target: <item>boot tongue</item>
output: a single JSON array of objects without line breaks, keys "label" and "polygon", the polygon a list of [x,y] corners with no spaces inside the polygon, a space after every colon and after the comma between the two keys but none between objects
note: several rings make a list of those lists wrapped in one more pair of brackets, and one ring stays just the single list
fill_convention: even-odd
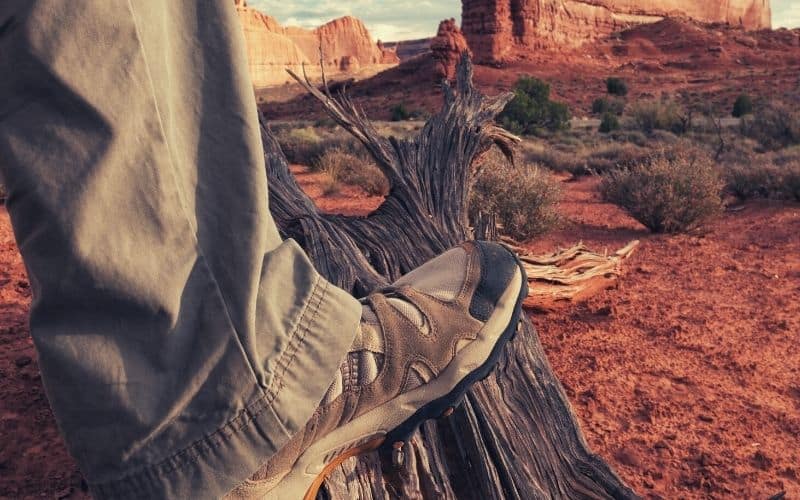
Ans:
[{"label": "boot tongue", "polygon": [[442,301],[450,302],[456,299],[466,281],[468,268],[469,256],[463,247],[457,247],[446,252],[400,278],[392,286],[397,287],[409,286],[416,290],[432,296]]}]

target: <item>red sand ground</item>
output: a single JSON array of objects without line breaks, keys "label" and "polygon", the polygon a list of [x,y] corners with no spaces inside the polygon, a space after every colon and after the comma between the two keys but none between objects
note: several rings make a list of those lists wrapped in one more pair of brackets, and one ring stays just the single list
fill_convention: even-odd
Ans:
[{"label": "red sand ground", "polygon": [[[570,226],[528,245],[540,253],[581,240],[596,249],[617,249],[632,239],[642,239],[641,247],[628,262],[619,287],[562,312],[533,316],[555,371],[564,384],[592,448],[612,463],[629,484],[647,498],[768,498],[785,490],[787,499],[800,498],[800,328],[800,204],[747,203],[742,211],[725,213],[704,236],[653,236],[615,207],[598,202],[593,178],[565,184],[566,196],[563,207]],[[81,498],[80,474],[65,450],[44,396],[36,359],[25,318],[30,300],[30,291],[4,209],[0,208],[0,435],[0,498]],[[367,212],[380,201],[347,187],[335,197],[321,198],[320,175],[297,170],[302,184],[326,210],[356,214]]]}]

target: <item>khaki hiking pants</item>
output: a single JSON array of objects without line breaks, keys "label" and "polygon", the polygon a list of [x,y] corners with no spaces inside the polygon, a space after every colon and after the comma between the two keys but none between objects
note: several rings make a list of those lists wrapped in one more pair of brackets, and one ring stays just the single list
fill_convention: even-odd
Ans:
[{"label": "khaki hiking pants", "polygon": [[249,476],[308,421],[354,338],[361,310],[359,302],[322,279],[294,241],[282,241],[268,211],[265,166],[242,32],[232,0],[0,0],[0,174],[9,189],[8,209],[34,292],[30,322],[47,394],[69,448],[98,498],[219,498]]}]

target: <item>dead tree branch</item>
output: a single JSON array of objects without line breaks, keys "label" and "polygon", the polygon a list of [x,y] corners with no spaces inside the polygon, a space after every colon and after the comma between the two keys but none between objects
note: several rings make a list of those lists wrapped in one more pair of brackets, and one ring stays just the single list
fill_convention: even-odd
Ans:
[{"label": "dead tree branch", "polygon": [[[442,110],[430,119],[416,137],[408,140],[382,137],[344,92],[335,97],[314,87],[307,79],[292,75],[319,101],[334,120],[365,145],[389,180],[391,189],[383,204],[367,217],[348,217],[320,213],[294,180],[278,144],[266,126],[262,129],[270,188],[270,208],[283,235],[297,240],[326,278],[359,297],[471,237],[467,219],[468,192],[473,178],[473,164],[495,144],[511,159],[517,138],[494,124],[493,119],[513,96],[484,97],[473,85],[472,65],[466,55],[459,64],[456,87],[445,84]],[[525,321],[516,340],[507,347],[505,356],[496,372],[473,389],[465,402],[448,420],[426,423],[412,441],[413,454],[404,470],[382,475],[380,459],[374,455],[345,462],[326,484],[331,498],[383,499],[397,497],[503,499],[568,498],[633,498],[637,497],[603,460],[589,450],[561,385],[553,374],[531,322]]]}]

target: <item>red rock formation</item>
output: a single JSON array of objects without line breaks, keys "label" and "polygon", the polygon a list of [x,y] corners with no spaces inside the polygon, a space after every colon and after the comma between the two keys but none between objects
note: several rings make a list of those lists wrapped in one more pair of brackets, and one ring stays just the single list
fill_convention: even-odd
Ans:
[{"label": "red rock formation", "polygon": [[771,24],[771,10],[769,0],[462,0],[462,15],[463,31],[479,63],[497,63],[514,56],[521,49],[561,46],[575,47],[633,24],[654,22],[670,16],[687,17],[703,22],[719,22],[742,26],[747,29],[769,28]]},{"label": "red rock formation", "polygon": [[234,0],[244,30],[252,79],[255,86],[260,87],[283,83],[290,79],[285,70],[288,68],[298,72],[302,70],[302,65],[306,63],[306,70],[311,74],[319,74],[320,46],[324,59],[325,71],[333,75],[340,72],[353,73],[364,67],[378,65],[394,65],[400,63],[394,51],[384,48],[379,44],[374,43],[365,25],[358,19],[348,16],[333,20],[313,30],[296,27],[284,27],[275,19],[248,6],[245,0]]},{"label": "red rock formation", "polygon": [[438,28],[436,37],[431,40],[430,47],[433,57],[436,62],[435,76],[435,81],[440,82],[444,79],[452,80],[455,76],[456,67],[461,55],[465,51],[470,52],[466,39],[453,18],[441,21]]}]

